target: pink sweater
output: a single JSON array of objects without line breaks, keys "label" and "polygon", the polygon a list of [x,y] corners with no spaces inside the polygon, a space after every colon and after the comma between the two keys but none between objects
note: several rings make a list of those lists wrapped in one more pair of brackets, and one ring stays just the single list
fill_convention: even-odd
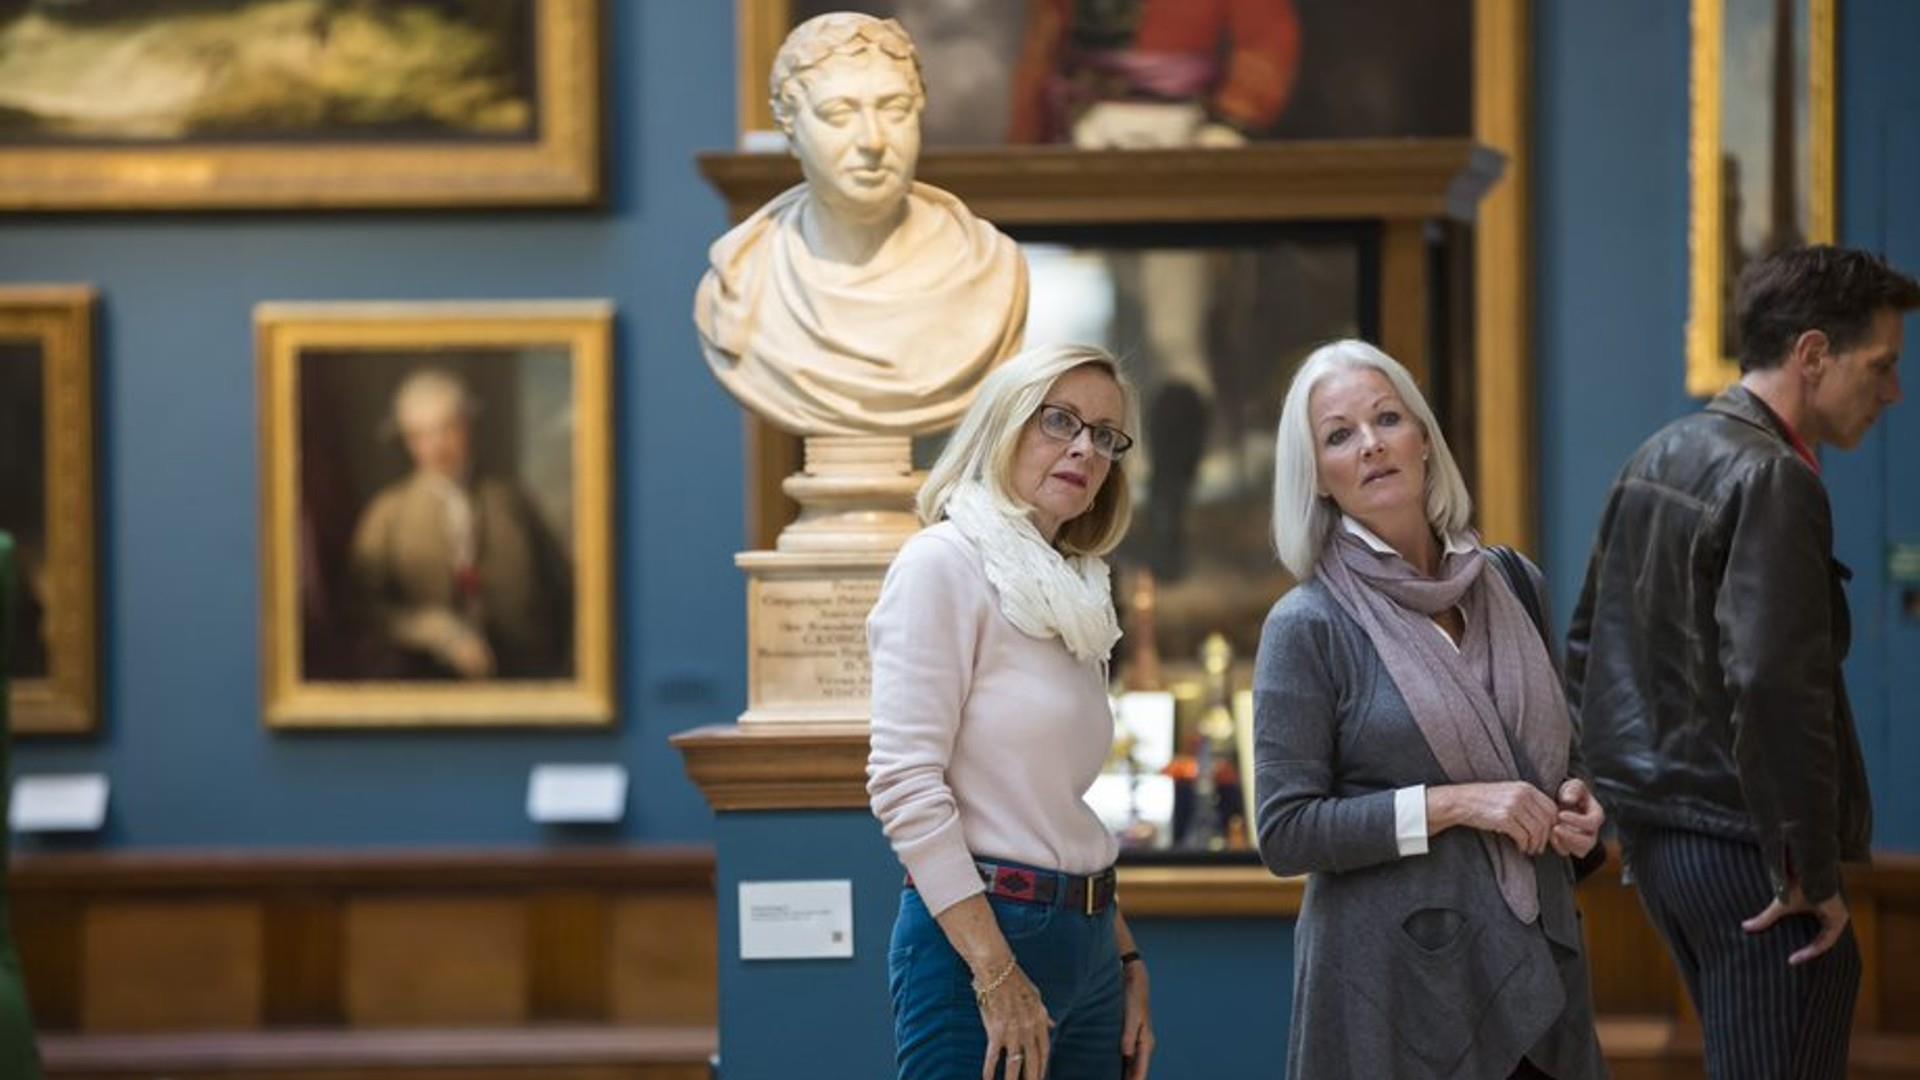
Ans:
[{"label": "pink sweater", "polygon": [[1058,638],[1036,639],[1018,630],[1002,615],[978,553],[950,522],[920,532],[903,547],[892,565],[867,625],[872,666],[871,739],[867,786],[873,811],[933,914],[983,890],[973,856],[1004,859],[1078,874],[1098,872],[1113,863],[1118,846],[1083,799],[1106,760],[1114,732],[1106,689],[1097,671],[1076,661]]}]

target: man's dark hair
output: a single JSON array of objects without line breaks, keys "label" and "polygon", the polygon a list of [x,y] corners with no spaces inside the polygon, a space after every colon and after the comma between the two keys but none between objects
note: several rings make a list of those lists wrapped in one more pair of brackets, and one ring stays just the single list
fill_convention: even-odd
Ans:
[{"label": "man's dark hair", "polygon": [[1739,278],[1737,305],[1741,371],[1769,370],[1783,362],[1797,337],[1808,330],[1823,330],[1835,352],[1854,347],[1870,332],[1875,315],[1883,309],[1901,313],[1920,307],[1920,282],[1892,268],[1885,260],[1873,253],[1828,245],[1789,248],[1750,264]]}]

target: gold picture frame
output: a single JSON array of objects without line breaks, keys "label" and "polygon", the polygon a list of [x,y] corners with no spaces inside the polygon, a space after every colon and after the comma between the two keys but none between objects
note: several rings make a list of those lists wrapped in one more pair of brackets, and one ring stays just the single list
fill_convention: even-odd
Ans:
[{"label": "gold picture frame", "polygon": [[[1537,534],[1536,464],[1529,229],[1531,214],[1531,0],[1472,0],[1471,139],[1505,156],[1505,168],[1479,206],[1471,260],[1474,339],[1473,417],[1478,451],[1471,479],[1479,528],[1484,540],[1534,551]],[[792,25],[792,0],[736,0],[736,117],[741,134],[773,126],[767,81],[776,53]],[[778,485],[799,464],[796,442],[749,416],[746,420],[748,545],[767,546],[794,511]]]},{"label": "gold picture frame", "polygon": [[530,101],[517,100],[528,118],[507,138],[455,138],[371,130],[362,138],[296,136],[234,140],[164,135],[112,144],[92,139],[11,142],[0,148],[0,211],[104,211],[593,206],[601,200],[601,0],[530,0],[533,42],[526,67]]},{"label": "gold picture frame", "polygon": [[[36,444],[0,450],[6,459],[38,457],[38,468],[39,506],[5,508],[7,518],[25,522],[37,536],[16,536],[16,562],[24,588],[15,607],[38,610],[16,636],[13,654],[34,653],[36,671],[11,679],[10,703],[14,734],[88,734],[97,729],[98,711],[94,437],[94,326],[97,293],[87,286],[0,286],[0,362],[34,364],[38,370],[0,372],[0,387],[14,382],[16,376],[39,383],[39,395],[11,392],[1,406],[38,412],[31,423],[18,423],[10,416],[0,439],[37,426],[42,433]],[[31,488],[36,477],[0,475],[0,485]]]},{"label": "gold picture frame", "polygon": [[[1787,242],[1832,243],[1836,235],[1835,160],[1835,41],[1837,0],[1803,0],[1806,26],[1792,26],[1795,38],[1804,33],[1804,60],[1780,32],[1799,6],[1788,0],[1692,0],[1691,118],[1689,236],[1690,269],[1685,381],[1688,394],[1709,397],[1739,379],[1739,363],[1728,326],[1740,261]],[[1728,132],[1727,107],[1734,103],[1772,108],[1769,143],[1771,175],[1767,177],[1772,232],[1748,253],[1740,216],[1750,209],[1737,186],[1729,192],[1728,174],[1739,177],[1742,158],[1729,139],[1753,148],[1754,117],[1745,117]],[[1757,64],[1731,62],[1727,54],[1730,34],[1750,43],[1756,30],[1771,34],[1772,61],[1764,75],[1756,74]],[[1792,163],[1777,148],[1783,125],[1804,139],[1805,161]],[[1781,229],[1781,202],[1790,205],[1793,219]],[[1784,197],[1776,191],[1784,171],[1792,183]],[[1790,77],[1803,62],[1805,81]]]},{"label": "gold picture frame", "polygon": [[[277,728],[500,726],[608,726],[616,716],[613,644],[613,572],[610,512],[612,305],[602,301],[458,303],[268,303],[255,310],[261,442],[262,693],[265,723]],[[434,471],[404,402],[415,383],[458,388],[460,464]],[[423,618],[484,643],[489,666],[476,673],[410,636]],[[452,540],[455,519],[465,523],[464,540]]]}]

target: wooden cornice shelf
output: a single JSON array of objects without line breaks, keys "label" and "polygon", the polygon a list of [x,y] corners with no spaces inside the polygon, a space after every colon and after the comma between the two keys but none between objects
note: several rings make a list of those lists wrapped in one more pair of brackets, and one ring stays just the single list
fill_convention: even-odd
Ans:
[{"label": "wooden cornice shelf", "polygon": [[[1106,150],[1022,146],[925,151],[915,177],[956,194],[975,213],[1000,225],[1155,224],[1206,222],[1473,219],[1477,205],[1505,168],[1504,156],[1467,138],[1415,139],[1408,138],[1257,143],[1236,149]],[[802,178],[798,162],[789,155],[712,152],[697,156],[701,173],[727,202],[731,218],[737,222]]]},{"label": "wooden cornice shelf", "polygon": [[715,811],[827,809],[866,809],[865,770],[868,751],[867,729],[861,725],[780,724],[749,727],[728,724],[703,727],[671,737],[670,742],[681,751],[688,774]]}]

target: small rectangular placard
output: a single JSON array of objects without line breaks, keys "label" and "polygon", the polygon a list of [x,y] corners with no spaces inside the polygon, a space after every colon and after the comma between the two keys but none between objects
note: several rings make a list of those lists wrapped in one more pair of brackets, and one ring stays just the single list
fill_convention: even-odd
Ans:
[{"label": "small rectangular placard", "polygon": [[1911,585],[1920,584],[1920,542],[1909,541],[1889,544],[1888,575],[1891,582],[1897,585]]},{"label": "small rectangular placard", "polygon": [[9,810],[10,827],[17,832],[87,832],[99,830],[104,825],[109,789],[108,779],[103,773],[57,774],[18,777],[12,786]]},{"label": "small rectangular placard", "polygon": [[543,824],[587,824],[618,823],[624,815],[629,775],[624,767],[616,764],[541,764],[533,767],[528,785],[527,812],[532,821]]},{"label": "small rectangular placard", "polygon": [[746,960],[849,958],[853,955],[851,882],[847,880],[807,881],[741,882],[739,888],[741,959]]}]

